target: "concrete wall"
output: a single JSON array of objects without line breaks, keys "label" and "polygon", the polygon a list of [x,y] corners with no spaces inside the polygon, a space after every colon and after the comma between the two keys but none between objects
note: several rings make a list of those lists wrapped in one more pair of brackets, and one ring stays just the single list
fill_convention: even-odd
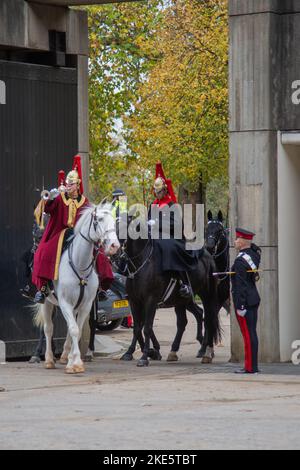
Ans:
[{"label": "concrete wall", "polygon": [[[300,36],[300,1],[244,0],[231,0],[229,4],[230,24],[230,180],[231,213],[230,218],[232,228],[238,225],[253,230],[257,233],[256,241],[263,249],[262,267],[271,270],[263,274],[258,285],[262,298],[262,302],[259,312],[260,360],[271,361],[286,360],[286,354],[281,356],[278,284],[278,198],[278,155],[277,134],[278,130],[300,130],[300,106],[293,103],[292,97],[295,81],[300,80],[300,52],[298,47]],[[232,358],[241,360],[243,356],[243,349],[240,332],[233,321],[232,334]]]},{"label": "concrete wall", "polygon": [[289,361],[291,358],[291,345],[294,340],[300,340],[299,293],[299,278],[300,252],[298,248],[299,244],[300,222],[299,208],[300,196],[300,133],[295,133],[291,134],[278,132],[278,236],[279,242],[278,255],[279,261],[278,265],[279,281],[279,316],[280,338],[280,357],[282,361]]}]

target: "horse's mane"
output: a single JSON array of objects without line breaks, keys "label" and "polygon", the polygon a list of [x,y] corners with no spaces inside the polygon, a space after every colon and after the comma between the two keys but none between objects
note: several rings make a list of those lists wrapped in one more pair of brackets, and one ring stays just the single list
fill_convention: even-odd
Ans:
[{"label": "horse's mane", "polygon": [[109,203],[100,204],[96,206],[95,204],[91,203],[89,203],[89,205],[83,208],[81,212],[82,214],[75,226],[74,231],[75,234],[78,234],[86,222],[89,217],[95,209],[96,208],[105,213],[111,213],[111,204]]}]

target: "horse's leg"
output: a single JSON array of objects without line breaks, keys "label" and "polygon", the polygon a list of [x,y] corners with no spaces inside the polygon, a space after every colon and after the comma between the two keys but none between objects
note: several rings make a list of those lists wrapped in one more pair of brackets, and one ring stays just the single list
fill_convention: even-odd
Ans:
[{"label": "horse's leg", "polygon": [[207,324],[205,317],[205,313],[204,315],[204,334],[202,343],[200,348],[196,357],[198,358],[202,358],[205,355],[206,349],[208,345],[208,335]]},{"label": "horse's leg", "polygon": [[187,306],[187,310],[191,312],[195,318],[197,323],[197,334],[196,338],[200,344],[200,347],[202,343],[204,338],[203,333],[203,309],[197,304],[193,302],[194,303],[189,303]]},{"label": "horse's leg", "polygon": [[139,342],[142,352],[144,348],[144,339],[142,334],[142,330],[144,321],[143,314],[143,310],[141,306],[135,303],[131,302],[131,311],[133,318],[133,322],[134,326],[133,331],[133,336],[131,344],[126,352],[122,355],[121,360],[128,361],[133,360],[133,355],[135,351],[137,342]]},{"label": "horse's leg", "polygon": [[90,335],[88,349],[84,359],[86,363],[92,361],[94,353],[95,347],[94,345],[96,328],[95,309],[95,302],[93,302],[89,317]]},{"label": "horse's leg", "polygon": [[77,316],[78,335],[77,340],[77,349],[76,347],[76,343],[73,342],[73,372],[76,373],[84,372],[85,368],[83,362],[81,358],[81,355],[79,347],[79,341],[80,341],[83,328],[83,326],[88,316],[92,306],[92,302],[88,301],[87,301],[81,305],[78,311]]},{"label": "horse's leg", "polygon": [[148,352],[148,357],[153,360],[161,360],[162,358],[161,354],[160,353],[160,345],[154,333],[153,328],[150,334],[150,338],[152,342],[153,346],[153,350],[151,347]]},{"label": "horse's leg", "polygon": [[178,361],[178,357],[176,353],[178,352],[184,331],[188,322],[186,314],[186,310],[185,306],[180,305],[176,305],[175,308],[176,317],[177,325],[177,332],[171,347],[171,350],[168,356],[167,361],[170,362]]},{"label": "horse's leg", "polygon": [[155,297],[154,299],[150,297],[147,302],[144,308],[145,313],[144,334],[145,339],[145,343],[142,356],[138,361],[137,366],[141,367],[149,365],[148,354],[149,356],[150,343],[150,339],[152,335],[153,329],[153,324],[157,306],[157,300]]},{"label": "horse's leg", "polygon": [[200,344],[200,348],[198,352],[196,357],[198,358],[202,358],[205,353],[205,352],[207,345],[207,331],[205,328],[205,332],[203,336],[203,323],[204,323],[205,326],[205,321],[203,322],[203,316],[204,318],[203,312],[204,314],[203,310],[198,304],[194,303],[189,303],[191,304],[188,304],[187,308],[194,316],[197,322],[197,335],[196,339],[198,340]]},{"label": "horse's leg", "polygon": [[44,331],[46,339],[45,363],[45,369],[55,369],[55,363],[52,348],[53,326],[52,316],[54,307],[51,303],[46,300],[44,304],[40,307],[42,311],[44,319]]},{"label": "horse's leg", "polygon": [[131,343],[127,351],[121,356],[120,360],[126,361],[130,361],[133,359],[133,355],[135,351],[137,342],[137,338],[133,330],[133,338]]},{"label": "horse's leg", "polygon": [[72,344],[71,343],[71,338],[69,332],[67,332],[67,334],[63,349],[63,351],[59,360],[59,363],[65,365],[68,363],[68,357],[71,351]]},{"label": "horse's leg", "polygon": [[67,323],[69,333],[72,341],[72,345],[71,350],[68,356],[68,362],[66,368],[66,373],[75,373],[79,372],[84,371],[83,364],[81,360],[79,346],[79,328],[77,324],[73,314],[73,310],[70,304],[60,298],[60,307],[63,315]]},{"label": "horse's leg", "polygon": [[215,301],[213,298],[204,296],[203,299],[203,304],[205,312],[204,323],[205,321],[205,332],[207,335],[207,343],[206,350],[204,354],[202,359],[202,363],[211,363],[214,356],[214,348],[213,350],[214,341],[218,341],[217,340],[219,333],[219,326],[217,306]]}]

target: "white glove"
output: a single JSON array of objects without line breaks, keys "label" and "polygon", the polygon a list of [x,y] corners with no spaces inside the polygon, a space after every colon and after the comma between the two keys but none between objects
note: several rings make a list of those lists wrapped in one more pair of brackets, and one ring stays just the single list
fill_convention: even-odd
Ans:
[{"label": "white glove", "polygon": [[148,225],[150,226],[154,226],[156,223],[157,222],[153,219],[151,219],[148,221]]},{"label": "white glove", "polygon": [[247,311],[246,309],[241,310],[237,309],[237,314],[242,317],[244,317],[246,315]]},{"label": "white glove", "polygon": [[54,200],[60,193],[60,191],[56,188],[54,188],[50,190],[49,197],[50,200]]}]

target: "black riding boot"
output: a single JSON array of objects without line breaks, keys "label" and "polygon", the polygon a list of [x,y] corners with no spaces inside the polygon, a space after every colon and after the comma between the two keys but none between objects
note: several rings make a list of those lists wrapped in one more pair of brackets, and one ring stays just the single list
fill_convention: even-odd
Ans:
[{"label": "black riding boot", "polygon": [[48,294],[47,288],[46,284],[45,286],[41,286],[43,287],[38,291],[37,292],[35,296],[34,301],[35,303],[44,304],[46,298]]},{"label": "black riding boot", "polygon": [[20,289],[20,292],[22,296],[28,298],[33,299],[35,296],[36,292],[36,288],[30,281],[24,288]]},{"label": "black riding boot", "polygon": [[186,272],[180,272],[180,285],[179,292],[180,296],[187,300],[192,300],[193,298],[193,292],[190,283],[189,278]]}]

